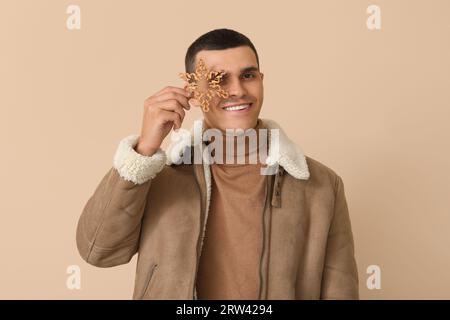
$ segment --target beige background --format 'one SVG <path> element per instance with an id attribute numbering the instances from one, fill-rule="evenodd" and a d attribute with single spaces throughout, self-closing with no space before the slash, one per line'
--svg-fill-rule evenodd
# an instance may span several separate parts
<path id="1" fill-rule="evenodd" d="M 265 75 L 265 101 L 261 117 L 276 119 L 308 155 L 331 167 L 343 177 L 352 220 L 362 299 L 439 299 L 450 298 L 450 199 L 450 126 L 446 125 L 450 117 L 450 0 L 419 1 L 225 1 L 34 1 L 2 0 L 0 6 L 0 140 L 1 146 L 0 169 L 0 251 L 0 298 L 75 299 L 85 298 L 130 299 L 132 294 L 136 258 L 127 266 L 105 269 L 89 266 L 80 259 L 75 244 L 76 222 L 86 201 L 110 166 L 118 141 L 127 134 L 140 132 L 143 100 L 167 85 L 183 85 L 177 74 L 184 70 L 184 53 L 192 41 L 205 32 L 221 27 L 236 29 L 252 39 L 260 55 L 261 68 Z M 70 3 L 81 6 L 81 30 L 69 31 L 66 27 L 66 8 Z M 366 9 L 371 3 L 381 6 L 382 28 L 378 31 L 368 31 Z M 81 266 L 81 291 L 66 289 L 66 267 L 73 264 Z M 368 290 L 366 268 L 374 263 L 382 269 L 381 290 Z M 189 112 L 184 124 L 186 128 L 202 114 L 196 110 Z"/>

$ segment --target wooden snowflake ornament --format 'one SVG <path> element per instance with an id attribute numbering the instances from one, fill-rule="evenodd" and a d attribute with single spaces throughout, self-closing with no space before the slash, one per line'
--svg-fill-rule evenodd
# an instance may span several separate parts
<path id="1" fill-rule="evenodd" d="M 193 98 L 198 100 L 204 112 L 209 112 L 209 105 L 214 95 L 223 98 L 228 98 L 229 93 L 222 88 L 220 84 L 225 73 L 224 71 L 209 71 L 206 67 L 204 61 L 200 59 L 196 67 L 195 73 L 180 73 L 179 75 L 183 80 L 187 82 L 187 91 L 194 94 Z"/>

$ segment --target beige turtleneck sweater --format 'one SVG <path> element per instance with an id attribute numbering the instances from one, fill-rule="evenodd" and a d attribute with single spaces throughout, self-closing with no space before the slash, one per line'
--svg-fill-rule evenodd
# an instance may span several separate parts
<path id="1" fill-rule="evenodd" d="M 198 299 L 258 299 L 260 280 L 260 263 L 262 244 L 262 216 L 266 192 L 266 176 L 259 174 L 264 158 L 258 158 L 258 164 L 249 164 L 249 158 L 252 153 L 258 154 L 258 146 L 254 149 L 249 149 L 246 142 L 245 164 L 211 164 L 212 181 L 211 200 L 197 278 L 197 289 Z M 259 118 L 255 129 L 266 128 Z M 225 156 L 225 141 L 224 143 L 224 158 Z M 235 161 L 237 152 L 235 147 Z M 267 144 L 267 140 L 261 142 Z"/>

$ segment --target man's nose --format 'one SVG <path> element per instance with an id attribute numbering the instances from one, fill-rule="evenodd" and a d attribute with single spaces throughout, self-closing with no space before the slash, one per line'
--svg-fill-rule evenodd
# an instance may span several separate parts
<path id="1" fill-rule="evenodd" d="M 240 80 L 241 79 L 230 79 L 226 88 L 230 96 L 240 97 L 246 95 L 246 93 L 247 93 L 245 88 Z"/>

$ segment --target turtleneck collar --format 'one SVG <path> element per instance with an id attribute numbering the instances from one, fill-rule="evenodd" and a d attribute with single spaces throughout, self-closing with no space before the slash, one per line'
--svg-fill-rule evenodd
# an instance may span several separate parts
<path id="1" fill-rule="evenodd" d="M 260 164 L 264 163 L 268 153 L 267 146 L 268 137 L 267 130 L 259 130 L 262 129 L 267 129 L 262 120 L 258 118 L 256 125 L 252 128 L 246 130 L 238 129 L 228 132 L 220 130 L 214 130 L 214 135 L 209 139 L 211 140 L 204 142 L 206 146 L 211 148 L 211 156 L 215 158 L 215 163 L 219 165 L 234 166 L 240 166 L 250 164 Z M 202 134 L 208 129 L 212 129 L 210 126 L 209 128 L 203 118 L 203 127 Z M 215 143 L 216 139 L 220 137 L 222 143 L 219 142 Z M 222 151 L 222 155 L 217 151 L 221 149 Z M 232 152 L 232 148 L 234 145 L 234 152 Z"/>

